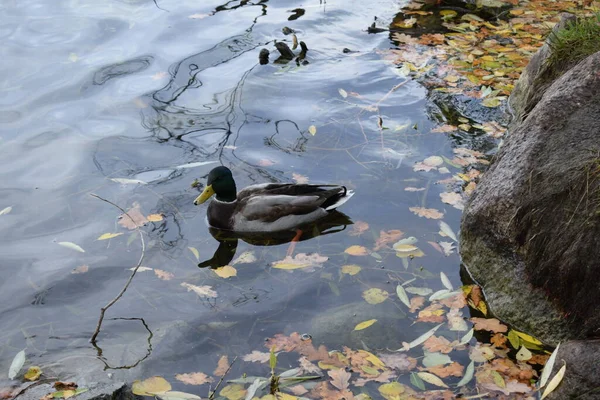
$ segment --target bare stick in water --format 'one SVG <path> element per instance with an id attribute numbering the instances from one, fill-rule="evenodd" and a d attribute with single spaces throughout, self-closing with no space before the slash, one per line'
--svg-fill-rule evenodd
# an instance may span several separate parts
<path id="1" fill-rule="evenodd" d="M 145 255 L 145 243 L 142 232 L 137 225 L 135 221 L 124 209 L 112 202 L 97 195 L 92 193 L 91 196 L 108 203 L 119 209 L 125 215 L 133 222 L 139 235 L 141 243 L 142 249 L 141 255 L 139 260 L 128 280 L 118 295 L 113 299 L 105 306 L 101 308 L 99 319 L 95 330 L 90 340 L 91 343 L 96 344 L 96 339 L 100 331 L 106 310 L 109 308 L 121 298 L 128 288 L 139 268 L 140 267 Z"/>

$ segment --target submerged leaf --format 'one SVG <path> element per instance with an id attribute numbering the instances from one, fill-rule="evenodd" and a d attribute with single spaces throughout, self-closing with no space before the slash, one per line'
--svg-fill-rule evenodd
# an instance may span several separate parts
<path id="1" fill-rule="evenodd" d="M 357 265 L 344 265 L 343 267 L 342 265 L 341 271 L 343 274 L 354 275 L 358 274 L 361 270 L 361 267 Z"/>
<path id="2" fill-rule="evenodd" d="M 434 209 L 429 209 L 421 207 L 410 207 L 409 210 L 415 214 L 420 217 L 424 217 L 430 219 L 439 219 L 443 218 L 444 214 L 439 211 L 440 210 Z"/>
<path id="3" fill-rule="evenodd" d="M 211 286 L 198 286 L 187 283 L 183 282 L 185 283 L 181 283 L 181 286 L 185 287 L 189 291 L 194 291 L 197 295 L 201 297 L 216 298 L 217 296 L 217 292 L 213 290 Z"/>
<path id="4" fill-rule="evenodd" d="M 465 385 L 471 381 L 473 377 L 475 368 L 474 367 L 474 361 L 471 361 L 467 367 L 465 371 L 465 373 L 462 379 L 457 383 L 457 387 L 460 387 Z M 472 329 L 471 332 L 473 332 Z"/>
<path id="5" fill-rule="evenodd" d="M 293 258 L 289 256 L 282 260 L 273 262 L 272 264 L 273 268 L 289 270 L 311 267 L 320 267 L 324 262 L 328 260 L 328 257 L 319 255 L 320 254 L 315 253 L 308 255 L 304 253 L 299 253 Z"/>
<path id="6" fill-rule="evenodd" d="M 99 237 L 95 240 L 105 240 L 110 239 L 123 235 L 123 233 L 104 233 Z"/>
<path id="7" fill-rule="evenodd" d="M 368 251 L 364 246 L 355 245 L 348 247 L 345 251 L 345 253 L 355 256 L 363 256 L 368 255 Z"/>
<path id="8" fill-rule="evenodd" d="M 199 252 L 196 248 L 192 247 L 188 247 L 188 248 L 193 254 L 197 260 L 198 262 L 199 260 Z"/>
<path id="9" fill-rule="evenodd" d="M 171 390 L 171 386 L 168 381 L 163 378 L 159 376 L 155 376 L 142 381 L 137 380 L 133 382 L 132 389 L 133 394 L 143 396 L 152 396 L 156 394 L 160 394 Z"/>
<path id="10" fill-rule="evenodd" d="M 440 278 L 442 283 L 449 291 L 453 291 L 454 290 L 453 286 L 447 276 L 444 272 L 440 272 Z"/>
<path id="11" fill-rule="evenodd" d="M 435 386 L 447 388 L 449 387 L 438 377 L 430 373 L 424 372 L 418 372 L 417 375 L 424 381 Z"/>
<path id="12" fill-rule="evenodd" d="M 388 298 L 389 294 L 387 291 L 377 288 L 372 288 L 363 292 L 362 297 L 370 304 L 378 304 L 383 302 Z"/>
<path id="13" fill-rule="evenodd" d="M 235 276 L 237 276 L 237 271 L 234 267 L 227 265 L 213 270 L 217 275 L 223 278 L 229 278 Z"/>
<path id="14" fill-rule="evenodd" d="M 214 379 L 201 372 L 196 372 L 194 373 L 178 374 L 174 377 L 178 380 L 188 385 L 200 385 L 212 382 Z"/>
<path id="15" fill-rule="evenodd" d="M 399 298 L 406 306 L 410 308 L 411 306 L 410 301 L 407 295 L 405 290 L 401 285 L 397 285 L 396 292 Z"/>

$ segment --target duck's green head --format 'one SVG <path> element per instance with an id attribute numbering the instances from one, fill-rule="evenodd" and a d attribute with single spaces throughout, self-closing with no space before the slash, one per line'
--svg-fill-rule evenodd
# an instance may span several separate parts
<path id="1" fill-rule="evenodd" d="M 228 202 L 236 201 L 237 192 L 235 182 L 233 178 L 232 173 L 227 167 L 219 166 L 210 171 L 204 191 L 194 200 L 194 204 L 197 205 L 204 203 L 214 194 L 216 194 L 217 200 Z"/>

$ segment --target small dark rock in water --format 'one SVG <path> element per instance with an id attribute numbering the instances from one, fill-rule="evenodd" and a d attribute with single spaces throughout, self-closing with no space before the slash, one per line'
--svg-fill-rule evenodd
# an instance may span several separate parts
<path id="1" fill-rule="evenodd" d="M 268 64 L 269 60 L 269 54 L 270 54 L 269 50 L 265 49 L 262 49 L 259 54 L 259 62 L 261 65 L 265 65 Z"/>
<path id="2" fill-rule="evenodd" d="M 284 35 L 288 35 L 292 33 L 295 33 L 293 32 L 295 31 L 290 28 L 286 26 L 287 27 L 282 28 L 282 31 Z"/>
<path id="3" fill-rule="evenodd" d="M 348 54 L 348 53 L 352 53 L 353 51 L 347 48 L 344 48 L 342 51 L 343 53 Z"/>
<path id="4" fill-rule="evenodd" d="M 295 56 L 295 55 L 286 43 L 282 42 L 277 42 L 276 41 L 275 46 L 281 55 L 282 58 L 292 60 Z"/>

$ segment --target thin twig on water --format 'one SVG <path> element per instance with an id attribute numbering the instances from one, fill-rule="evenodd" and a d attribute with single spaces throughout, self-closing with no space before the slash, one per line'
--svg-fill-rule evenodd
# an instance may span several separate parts
<path id="1" fill-rule="evenodd" d="M 98 321 L 97 326 L 90 340 L 91 343 L 96 344 L 96 339 L 100 331 L 106 310 L 109 308 L 121 298 L 128 288 L 132 280 L 136 274 L 144 258 L 145 254 L 145 243 L 142 232 L 139 227 L 135 220 L 122 208 L 116 204 L 95 194 L 92 193 L 91 196 L 110 204 L 117 208 L 133 222 L 139 235 L 141 243 L 142 249 L 140 258 L 138 262 L 128 280 L 118 295 L 113 299 L 105 306 L 101 308 L 100 316 Z"/>
<path id="2" fill-rule="evenodd" d="M 216 393 L 218 389 L 222 383 L 224 379 L 231 369 L 233 365 L 236 361 L 238 357 L 239 356 L 236 356 L 231 363 L 226 371 L 222 376 L 216 386 L 214 390 L 211 391 L 208 398 L 210 399 L 208 400 L 213 400 Z"/>

